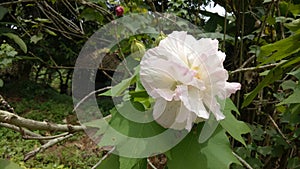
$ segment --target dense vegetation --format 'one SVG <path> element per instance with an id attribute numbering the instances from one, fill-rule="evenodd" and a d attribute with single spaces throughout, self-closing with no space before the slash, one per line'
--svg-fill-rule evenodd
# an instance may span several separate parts
<path id="1" fill-rule="evenodd" d="M 229 113 L 240 121 L 235 121 L 239 126 L 230 130 L 226 130 L 230 145 L 238 160 L 234 157 L 220 164 L 228 164 L 232 168 L 286 168 L 293 169 L 300 168 L 300 130 L 299 126 L 300 120 L 300 89 L 299 85 L 300 75 L 299 43 L 300 39 L 300 0 L 229 0 L 225 1 L 215 0 L 177 0 L 173 1 L 159 0 L 108 1 L 100 0 L 22 0 L 16 1 L 2 0 L 0 6 L 0 94 L 19 116 L 40 121 L 48 120 L 52 123 L 78 125 L 73 108 L 71 87 L 72 83 L 72 76 L 76 60 L 83 46 L 96 31 L 111 22 L 135 13 L 144 14 L 165 13 L 171 13 L 195 25 L 199 31 L 195 33 L 195 37 L 207 37 L 219 40 L 219 49 L 226 53 L 224 66 L 229 72 L 229 80 L 241 83 L 242 89 L 230 98 L 236 106 L 229 107 Z M 23 155 L 40 146 L 42 142 L 23 139 L 21 134 L 1 126 L 0 131 L 0 158 L 10 160 L 27 168 L 92 168 L 106 152 L 93 144 L 83 133 L 79 133 L 64 141 L 24 162 Z M 172 29 L 166 27 L 166 33 L 155 29 L 147 29 L 151 34 L 139 34 L 138 27 L 148 28 L 153 24 L 151 19 L 129 23 L 133 36 L 122 41 L 107 51 L 103 63 L 96 73 L 96 89 L 110 85 L 113 72 L 108 65 L 112 63 L 118 63 L 133 52 L 142 52 L 157 45 Z M 162 157 L 157 157 L 149 160 L 158 168 L 175 168 L 185 161 L 192 167 L 196 167 L 201 164 L 194 164 L 199 159 L 180 159 L 181 152 L 180 148 L 185 147 L 184 142 L 177 146 L 173 153 L 173 161 L 168 153 Z M 124 162 L 124 159 L 112 155 L 103 162 L 104 167 L 114 162 L 116 168 L 125 168 L 129 166 L 136 168 L 150 167 L 146 160 Z M 119 118 L 112 106 L 111 100 L 107 97 L 98 97 L 99 108 L 106 114 L 115 115 L 112 124 Z M 216 4 L 228 12 L 224 15 L 207 11 L 204 7 L 214 8 Z M 139 88 L 138 75 L 129 83 L 120 83 L 124 88 L 134 84 Z M 44 136 L 59 134 L 48 131 L 33 131 Z M 135 97 L 144 90 L 135 90 L 128 95 Z M 0 109 L 10 111 L 5 105 L 0 97 Z M 249 133 L 246 128 L 237 129 L 242 126 L 241 121 L 245 122 L 251 130 Z M 138 100 L 136 106 L 147 105 L 146 100 Z M 209 150 L 217 154 L 223 149 L 216 147 Z M 119 3 L 124 9 L 124 14 L 115 8 Z M 223 138 L 218 132 L 222 130 L 218 128 L 214 137 Z M 177 26 L 183 28 L 182 23 L 176 22 Z M 185 140 L 192 140 L 190 134 Z M 215 159 L 207 159 L 208 164 Z M 122 35 L 127 33 L 118 30 Z M 192 148 L 191 153 L 197 153 Z M 227 132 L 234 130 L 234 134 Z M 169 162 L 162 162 L 167 158 Z M 218 168 L 212 164 L 211 168 Z"/>

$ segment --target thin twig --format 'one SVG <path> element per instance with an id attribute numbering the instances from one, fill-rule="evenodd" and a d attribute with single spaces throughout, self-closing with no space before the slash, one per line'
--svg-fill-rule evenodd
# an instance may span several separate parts
<path id="1" fill-rule="evenodd" d="M 12 1 L 8 2 L 0 3 L 0 6 L 10 5 L 20 3 L 32 2 L 36 2 L 36 0 L 20 0 L 16 1 Z"/>
<path id="2" fill-rule="evenodd" d="M 11 124 L 5 123 L 0 122 L 0 126 L 13 130 L 22 134 L 23 134 L 23 138 L 25 134 L 27 136 L 38 137 L 42 137 L 42 136 L 31 131 L 23 128 L 21 128 L 17 126 Z M 45 143 L 48 142 L 44 140 L 40 140 L 41 143 Z"/>
<path id="3" fill-rule="evenodd" d="M 112 88 L 112 86 L 109 86 L 102 88 L 91 92 L 79 101 L 74 108 L 72 112 L 74 112 L 80 105 L 81 104 L 92 95 L 98 92 L 103 92 L 101 91 L 107 90 Z"/>
<path id="4" fill-rule="evenodd" d="M 45 1 L 44 0 L 44 4 L 50 11 L 47 12 L 50 14 L 54 13 L 55 14 L 62 19 L 58 19 L 58 21 L 64 25 L 67 29 L 75 33 L 79 33 L 78 32 L 81 34 L 83 33 L 81 32 L 79 27 L 74 23 L 59 13 L 55 10 Z M 67 23 L 64 23 L 65 22 Z"/>
<path id="5" fill-rule="evenodd" d="M 68 3 L 68 1 L 63 0 L 61 1 L 64 5 L 70 12 L 74 17 L 78 17 L 77 13 L 76 15 L 75 12 L 77 10 L 74 9 L 70 3 Z"/>
<path id="6" fill-rule="evenodd" d="M 24 160 L 25 161 L 26 161 L 31 158 L 33 157 L 40 152 L 41 152 L 54 145 L 64 140 L 73 136 L 75 134 L 67 134 L 69 135 L 65 135 L 65 136 L 50 140 L 50 141 L 38 148 L 26 154 L 25 153 Z"/>
<path id="7" fill-rule="evenodd" d="M 284 62 L 280 62 L 278 63 L 270 64 L 257 67 L 240 68 L 230 72 L 230 74 L 233 74 L 241 72 L 252 71 L 257 70 L 255 71 L 269 68 L 271 68 L 283 63 Z"/>
<path id="8" fill-rule="evenodd" d="M 272 123 L 275 127 L 279 133 L 289 145 L 291 143 L 283 133 L 274 120 L 271 115 L 267 114 L 267 115 L 271 121 Z"/>
<path id="9" fill-rule="evenodd" d="M 270 12 L 272 8 L 273 3 L 274 5 L 275 0 L 272 0 L 272 1 L 269 7 L 268 7 L 266 12 L 265 15 L 264 19 L 261 26 L 261 29 L 258 35 L 256 42 L 256 44 L 259 44 L 260 40 L 260 39 L 262 36 L 265 29 L 265 27 L 267 23 L 267 19 Z"/>
<path id="10" fill-rule="evenodd" d="M 247 162 L 234 152 L 232 152 L 235 157 L 247 168 L 249 169 L 253 169 Z"/>
<path id="11" fill-rule="evenodd" d="M 239 68 L 239 69 L 243 68 L 250 63 L 250 62 L 254 60 L 256 56 L 254 55 L 253 55 L 245 61 Z"/>
<path id="12" fill-rule="evenodd" d="M 115 147 L 112 148 L 112 149 L 101 158 L 99 162 L 94 165 L 91 169 L 95 169 L 100 165 L 102 161 L 106 159 L 115 149 Z"/>
<path id="13" fill-rule="evenodd" d="M 31 136 L 25 135 L 22 137 L 23 139 L 38 140 L 49 140 L 57 138 L 66 136 L 67 135 L 71 133 L 68 132 L 63 133 L 58 135 L 50 136 Z"/>

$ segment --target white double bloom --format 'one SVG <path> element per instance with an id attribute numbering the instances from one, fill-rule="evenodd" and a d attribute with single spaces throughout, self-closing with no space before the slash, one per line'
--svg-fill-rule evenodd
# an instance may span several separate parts
<path id="1" fill-rule="evenodd" d="M 189 35 L 185 32 L 177 32 L 175 31 L 162 40 L 158 46 L 147 51 L 141 61 L 140 74 L 141 81 L 149 95 L 156 100 L 153 110 L 153 117 L 163 127 L 176 129 L 180 130 L 185 128 L 190 131 L 194 122 L 200 119 L 208 119 L 211 112 L 218 121 L 226 118 L 220 110 L 220 106 L 216 98 L 223 99 L 228 97 L 233 93 L 240 89 L 241 85 L 238 83 L 231 83 L 227 82 L 228 78 L 228 72 L 224 69 L 223 64 L 225 57 L 225 53 L 218 51 L 218 41 L 207 38 L 196 40 L 193 36 Z"/>

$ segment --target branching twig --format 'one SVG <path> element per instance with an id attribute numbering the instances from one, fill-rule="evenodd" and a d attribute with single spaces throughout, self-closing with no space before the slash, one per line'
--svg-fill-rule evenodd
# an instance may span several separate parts
<path id="1" fill-rule="evenodd" d="M 230 72 L 230 74 L 234 74 L 240 72 L 252 71 L 257 70 L 255 71 L 269 68 L 271 68 L 283 63 L 284 62 L 280 62 L 278 63 L 270 64 L 257 67 L 242 68 L 240 68 Z"/>
<path id="2" fill-rule="evenodd" d="M 84 126 L 78 126 L 80 125 L 75 126 L 67 124 L 67 125 L 53 123 L 44 121 L 42 122 L 24 118 L 12 113 L 8 112 L 9 111 L 0 110 L 0 122 L 8 123 L 19 127 L 24 127 L 31 130 L 38 130 L 57 131 L 74 132 L 81 131 L 82 131 L 87 128 Z"/>
<path id="3" fill-rule="evenodd" d="M 34 137 L 42 137 L 42 136 L 31 131 L 23 128 L 17 127 L 17 126 L 6 123 L 4 123 L 0 122 L 0 126 L 10 129 L 15 130 L 13 131 L 19 132 L 23 134 L 23 136 L 24 138 L 24 135 Z M 45 143 L 48 141 L 42 140 L 40 140 L 41 143 Z"/>
<path id="4" fill-rule="evenodd" d="M 25 153 L 24 160 L 25 161 L 26 161 L 31 158 L 35 156 L 37 153 L 41 152 L 50 147 L 64 140 L 73 136 L 73 134 L 67 134 L 69 135 L 65 135 L 65 136 L 50 140 L 50 141 L 38 148 L 26 154 Z"/>
<path id="5" fill-rule="evenodd" d="M 26 136 L 28 135 L 23 136 L 24 139 L 39 140 L 49 140 L 57 138 L 66 136 L 67 135 L 71 133 L 66 132 L 64 133 L 52 136 Z"/>
<path id="6" fill-rule="evenodd" d="M 94 165 L 91 169 L 95 169 L 100 165 L 102 161 L 106 159 L 115 149 L 115 147 L 113 147 L 109 152 L 102 157 L 98 163 Z"/>
<path id="7" fill-rule="evenodd" d="M 93 91 L 80 100 L 76 105 L 73 110 L 73 113 L 80 105 L 81 104 L 92 95 L 98 92 L 103 92 L 101 91 L 107 90 L 113 88 L 110 86 L 105 87 L 94 91 Z"/>

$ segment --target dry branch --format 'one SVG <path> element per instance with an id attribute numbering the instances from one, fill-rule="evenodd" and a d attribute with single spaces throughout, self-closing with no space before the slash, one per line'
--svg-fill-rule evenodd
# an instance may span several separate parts
<path id="1" fill-rule="evenodd" d="M 26 161 L 31 158 L 35 156 L 37 153 L 41 152 L 50 147 L 66 139 L 71 137 L 72 136 L 74 135 L 72 134 L 67 134 L 69 135 L 65 135 L 65 136 L 50 140 L 50 141 L 38 148 L 26 154 L 25 153 L 24 161 Z"/>
<path id="2" fill-rule="evenodd" d="M 0 110 L 0 122 L 6 123 L 20 127 L 23 127 L 32 130 L 42 130 L 53 131 L 72 132 L 82 131 L 87 127 L 83 126 L 75 126 L 68 124 L 57 124 L 49 122 L 43 121 L 37 121 L 29 119 L 24 118 L 12 113 L 8 112 L 9 111 Z"/>

